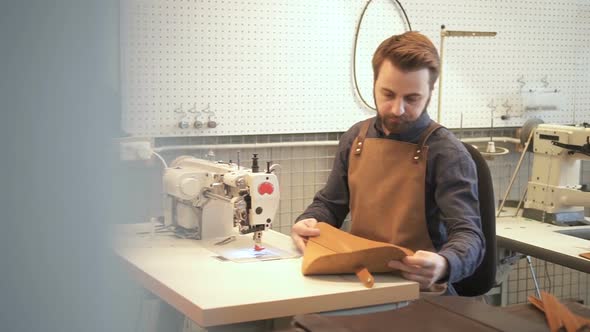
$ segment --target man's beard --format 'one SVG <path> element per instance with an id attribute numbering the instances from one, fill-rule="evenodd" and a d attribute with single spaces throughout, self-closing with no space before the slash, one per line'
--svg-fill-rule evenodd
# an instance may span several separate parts
<path id="1" fill-rule="evenodd" d="M 382 117 L 377 111 L 377 117 L 381 124 L 382 128 L 390 133 L 398 134 L 407 131 L 420 117 L 423 113 L 427 112 L 428 103 L 427 103 L 418 117 L 414 120 L 409 120 L 407 114 L 403 114 L 402 116 L 386 115 L 388 116 Z"/>
<path id="2" fill-rule="evenodd" d="M 406 118 L 403 114 L 401 117 L 391 116 L 382 117 L 382 116 L 378 114 L 378 118 L 383 128 L 386 132 L 398 134 L 404 132 L 410 127 L 413 122 L 404 118 Z"/>
<path id="3" fill-rule="evenodd" d="M 419 116 L 414 120 L 408 120 L 407 113 L 402 114 L 400 117 L 389 115 L 384 118 L 380 115 L 379 111 L 377 109 L 377 119 L 381 124 L 382 128 L 390 133 L 398 134 L 407 131 L 420 117 L 423 113 L 427 112 L 427 108 L 430 102 L 431 98 L 431 94 L 430 94 Z M 375 105 L 377 105 L 376 99 L 374 93 L 373 94 Z M 393 119 L 397 120 L 394 122 L 390 121 Z"/>

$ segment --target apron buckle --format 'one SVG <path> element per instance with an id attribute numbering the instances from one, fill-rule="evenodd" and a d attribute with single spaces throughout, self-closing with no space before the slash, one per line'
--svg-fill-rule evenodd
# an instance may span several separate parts
<path id="1" fill-rule="evenodd" d="M 415 153 L 413 158 L 415 162 L 418 162 L 421 158 L 421 149 L 417 149 L 415 152 Z"/>
<path id="2" fill-rule="evenodd" d="M 356 146 L 354 154 L 356 155 L 360 155 L 362 151 L 362 149 L 363 141 L 358 141 Z"/>

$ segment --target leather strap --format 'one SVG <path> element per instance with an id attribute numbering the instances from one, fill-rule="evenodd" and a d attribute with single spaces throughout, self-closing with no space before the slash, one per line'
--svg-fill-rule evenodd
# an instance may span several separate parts
<path id="1" fill-rule="evenodd" d="M 433 121 L 431 121 L 428 128 L 422 133 L 419 139 L 413 158 L 416 163 L 423 158 L 424 152 L 423 154 L 424 149 L 423 149 L 426 142 L 434 132 L 443 126 Z M 356 139 L 356 146 L 352 147 L 355 149 L 354 154 L 359 155 L 362 153 L 364 141 L 367 135 L 369 127 L 372 121 L 372 118 L 365 120 L 362 124 L 359 134 Z"/>
<path id="2" fill-rule="evenodd" d="M 372 123 L 372 118 L 365 120 L 362 125 L 358 136 L 357 137 L 356 142 L 356 146 L 352 147 L 355 149 L 354 153 L 355 155 L 359 155 L 361 154 L 365 138 L 366 138 L 371 121 Z"/>
<path id="3" fill-rule="evenodd" d="M 424 153 L 424 147 L 426 142 L 433 133 L 438 129 L 442 127 L 441 125 L 433 121 L 432 120 L 428 127 L 422 134 L 419 139 L 413 158 L 415 162 L 419 162 L 423 157 Z"/>
<path id="4" fill-rule="evenodd" d="M 363 285 L 367 288 L 372 288 L 374 284 L 374 279 L 370 272 L 369 272 L 367 268 L 363 267 L 356 271 L 356 274 L 359 279 Z"/>

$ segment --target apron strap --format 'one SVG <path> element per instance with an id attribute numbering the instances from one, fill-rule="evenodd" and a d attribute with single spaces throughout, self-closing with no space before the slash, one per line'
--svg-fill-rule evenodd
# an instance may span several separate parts
<path id="1" fill-rule="evenodd" d="M 442 127 L 440 124 L 432 120 L 430 124 L 427 128 L 420 136 L 418 144 L 416 145 L 416 149 L 413 158 L 415 162 L 419 162 L 423 157 L 424 153 L 424 149 L 423 148 L 426 142 L 431 135 L 438 129 Z"/>
<path id="2" fill-rule="evenodd" d="M 354 153 L 355 155 L 359 155 L 361 154 L 363 145 L 370 125 L 372 121 L 372 118 L 368 118 L 370 119 L 365 120 L 362 124 L 359 134 L 356 139 L 356 146 L 352 147 L 355 149 Z"/>

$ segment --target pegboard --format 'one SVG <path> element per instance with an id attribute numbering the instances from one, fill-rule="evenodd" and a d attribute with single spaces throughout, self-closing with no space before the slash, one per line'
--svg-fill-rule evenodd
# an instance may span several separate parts
<path id="1" fill-rule="evenodd" d="M 131 135 L 156 137 L 329 132 L 345 131 L 355 122 L 373 115 L 374 111 L 363 107 L 353 88 L 351 63 L 355 29 L 365 1 L 333 0 L 312 1 L 234 0 L 122 0 L 121 5 L 121 58 L 123 129 Z M 440 43 L 440 25 L 444 23 L 449 30 L 497 31 L 497 37 L 446 38 L 442 108 L 442 123 L 449 127 L 459 128 L 461 116 L 464 128 L 489 127 L 494 116 L 494 126 L 520 126 L 528 117 L 541 117 L 547 122 L 568 123 L 590 119 L 590 54 L 590 4 L 585 1 L 499 1 L 471 0 L 439 2 L 441 1 L 402 1 L 414 29 L 428 35 L 438 47 Z M 406 25 L 396 3 L 390 0 L 373 0 L 365 15 L 359 36 L 357 54 L 357 76 L 363 98 L 372 101 L 372 83 L 371 56 L 378 43 L 388 36 L 405 31 Z M 545 88 L 555 89 L 565 98 L 564 110 L 524 112 L 520 90 Z M 435 118 L 438 92 L 434 89 L 429 111 Z M 189 128 L 181 129 L 178 125 L 185 118 Z M 208 120 L 216 123 L 215 129 L 207 127 Z M 195 120 L 204 124 L 201 128 L 194 128 Z M 500 120 L 500 115 L 510 115 L 509 120 Z"/>

